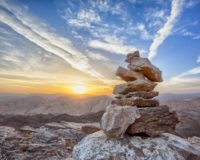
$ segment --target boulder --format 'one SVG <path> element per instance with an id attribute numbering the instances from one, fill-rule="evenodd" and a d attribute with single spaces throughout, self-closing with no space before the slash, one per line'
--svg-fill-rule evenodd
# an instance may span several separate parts
<path id="1" fill-rule="evenodd" d="M 155 97 L 158 96 L 159 92 L 153 91 L 148 91 L 150 92 L 144 91 L 137 91 L 133 92 L 130 92 L 125 95 L 118 95 L 114 98 L 120 99 L 125 98 L 136 97 L 140 97 L 146 99 L 150 99 Z"/>
<path id="2" fill-rule="evenodd" d="M 114 100 L 113 99 L 112 104 L 116 104 L 122 106 L 130 106 L 145 107 L 154 107 L 159 106 L 159 101 L 155 99 L 146 99 L 138 97 L 132 97 L 130 98 L 125 98 Z"/>
<path id="3" fill-rule="evenodd" d="M 113 94 L 127 94 L 128 92 L 143 91 L 152 91 L 155 87 L 157 84 L 146 79 L 137 79 L 139 80 L 132 81 L 122 84 L 117 85 L 114 87 Z"/>
<path id="4" fill-rule="evenodd" d="M 89 135 L 86 137 L 75 146 L 72 153 L 74 159 L 77 160 L 200 160 L 200 153 L 198 149 L 194 146 L 190 144 L 187 140 L 176 136 L 171 134 L 163 134 L 159 137 L 153 138 L 143 139 L 139 137 L 133 137 L 125 136 L 123 139 L 109 138 L 104 132 L 100 131 Z"/>
<path id="5" fill-rule="evenodd" d="M 128 81 L 132 81 L 138 79 L 145 79 L 144 75 L 142 73 L 134 71 L 132 71 L 122 67 L 118 67 L 117 71 L 116 72 L 117 77 L 118 76 L 123 80 Z"/>
<path id="6" fill-rule="evenodd" d="M 151 62 L 146 58 L 136 58 L 138 59 L 133 59 L 129 65 L 128 64 L 128 68 L 134 71 L 139 71 L 150 80 L 156 82 L 161 82 L 162 80 L 162 75 L 161 75 L 162 73 L 158 68 L 151 64 Z"/>
<path id="7" fill-rule="evenodd" d="M 108 106 L 105 113 L 103 115 L 100 124 L 101 129 L 109 136 L 112 137 L 122 137 L 125 132 L 130 125 L 135 122 L 136 119 L 140 117 L 140 116 L 137 111 L 137 109 L 136 107 L 126 106 L 123 107 L 115 105 L 111 105 L 109 106 Z"/>
<path id="8" fill-rule="evenodd" d="M 126 132 L 127 133 L 131 135 L 139 135 L 137 134 L 146 135 L 152 137 L 154 137 L 159 135 L 162 133 L 166 132 L 173 133 L 178 122 L 177 116 L 175 111 L 170 111 L 168 106 L 157 106 L 159 107 L 145 108 L 138 108 L 139 114 L 141 115 L 140 118 L 136 119 L 136 121 L 130 125 Z"/>

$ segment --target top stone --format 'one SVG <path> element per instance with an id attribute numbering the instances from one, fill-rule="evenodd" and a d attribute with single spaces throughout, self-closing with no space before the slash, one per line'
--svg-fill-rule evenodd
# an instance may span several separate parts
<path id="1" fill-rule="evenodd" d="M 126 60 L 127 63 L 131 63 L 132 59 L 137 58 L 141 57 L 140 56 L 139 51 L 135 51 L 135 52 L 127 54 L 125 62 Z"/>
<path id="2" fill-rule="evenodd" d="M 148 58 L 141 58 L 139 54 L 139 51 L 134 51 L 136 52 L 130 53 L 128 54 L 126 58 L 126 62 L 128 62 L 129 63 L 128 68 L 133 71 L 136 71 L 141 73 L 150 80 L 154 82 L 162 82 L 162 74 L 161 76 L 162 72 L 159 69 L 152 64 L 151 63 Z"/>

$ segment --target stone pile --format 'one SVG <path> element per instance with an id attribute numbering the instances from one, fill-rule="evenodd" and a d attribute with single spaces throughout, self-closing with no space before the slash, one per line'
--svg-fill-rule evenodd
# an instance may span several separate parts
<path id="1" fill-rule="evenodd" d="M 162 82 L 162 78 L 161 71 L 156 67 L 146 58 L 140 57 L 139 51 L 136 51 L 127 55 L 126 60 L 128 64 L 128 69 L 121 67 L 118 68 L 116 74 L 118 76 L 127 83 L 116 85 L 112 93 L 116 95 L 114 100 L 112 101 L 112 105 L 108 106 L 102 118 L 101 123 L 101 127 L 104 132 L 109 136 L 114 137 L 123 137 L 125 132 L 130 135 L 137 135 L 154 137 L 164 132 L 173 132 L 178 121 L 175 111 L 170 111 L 168 106 L 159 106 L 159 101 L 156 99 L 152 99 L 160 93 L 154 90 L 158 82 Z"/>

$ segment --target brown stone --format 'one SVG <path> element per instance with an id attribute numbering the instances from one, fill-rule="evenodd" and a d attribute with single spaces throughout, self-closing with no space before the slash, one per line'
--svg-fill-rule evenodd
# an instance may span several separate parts
<path id="1" fill-rule="evenodd" d="M 113 102 L 111 103 L 116 104 L 122 106 L 130 106 L 145 107 L 154 107 L 159 106 L 159 101 L 155 99 L 147 99 L 136 97 L 132 97 L 130 98 L 124 98 L 111 101 Z"/>
<path id="2" fill-rule="evenodd" d="M 127 63 L 131 63 L 132 59 L 139 58 L 140 56 L 139 51 L 135 51 L 135 52 L 127 54 L 125 62 L 126 61 Z"/>
<path id="3" fill-rule="evenodd" d="M 100 130 L 100 127 L 91 125 L 86 125 L 82 126 L 82 131 L 87 134 L 91 134 Z"/>
<path id="4" fill-rule="evenodd" d="M 159 92 L 153 91 L 148 91 L 150 92 L 144 91 L 137 91 L 135 92 L 130 92 L 126 95 L 127 99 L 129 97 L 135 96 L 133 97 L 139 97 L 147 99 L 150 99 L 155 97 L 158 96 Z"/>
<path id="5" fill-rule="evenodd" d="M 147 108 L 140 108 L 138 109 L 141 116 L 140 118 L 136 119 L 136 121 L 131 125 L 129 127 L 126 132 L 127 133 L 131 135 L 138 134 L 146 134 L 149 136 L 154 137 L 160 135 L 161 133 L 168 132 L 174 132 L 175 128 L 175 127 L 178 122 L 177 116 L 175 111 L 171 112 L 169 111 L 169 107 L 167 106 L 157 106 L 159 107 Z"/>
<path id="6" fill-rule="evenodd" d="M 134 71 L 139 71 L 150 80 L 156 82 L 161 82 L 162 80 L 162 75 L 161 75 L 162 73 L 158 68 L 151 64 L 151 62 L 146 58 L 139 58 L 135 59 L 132 59 L 131 63 L 128 66 L 128 68 Z"/>
<path id="7" fill-rule="evenodd" d="M 140 97 L 146 99 L 150 99 L 155 97 L 159 95 L 159 92 L 153 91 L 148 91 L 150 92 L 144 91 L 137 91 L 133 92 L 130 92 L 124 95 L 119 94 L 121 95 L 116 95 L 116 97 L 114 98 L 120 99 L 125 98 L 136 97 Z"/>
<path id="8" fill-rule="evenodd" d="M 145 79 L 144 75 L 142 73 L 134 71 L 132 71 L 122 67 L 118 67 L 117 71 L 116 72 L 117 77 L 118 76 L 123 80 L 128 81 L 132 81 L 138 79 Z"/>
<path id="9" fill-rule="evenodd" d="M 117 85 L 114 87 L 113 94 L 127 94 L 128 92 L 143 91 L 152 91 L 155 87 L 157 84 L 146 79 L 138 79 L 138 80 L 127 82 L 129 83 L 125 83 L 123 84 Z"/>
<path id="10" fill-rule="evenodd" d="M 146 79 L 137 79 L 139 80 L 132 81 L 127 83 L 128 87 L 129 90 L 132 91 L 152 91 L 155 87 L 157 84 Z"/>

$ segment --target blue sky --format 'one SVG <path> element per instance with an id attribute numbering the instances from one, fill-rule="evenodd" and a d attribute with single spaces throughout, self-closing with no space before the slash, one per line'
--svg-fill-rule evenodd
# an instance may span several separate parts
<path id="1" fill-rule="evenodd" d="M 126 66 L 124 62 L 126 53 L 136 50 L 140 50 L 142 56 L 150 58 L 153 64 L 159 67 L 163 72 L 164 82 L 157 87 L 162 92 L 200 92 L 200 0 L 123 0 L 52 0 L 0 0 L 0 37 L 1 41 L 0 48 L 0 80 L 4 86 L 1 90 L 6 92 L 13 88 L 19 91 L 28 91 L 39 92 L 38 88 L 53 88 L 66 86 L 66 91 L 70 85 L 88 85 L 89 88 L 100 88 L 109 89 L 113 85 L 119 82 L 119 78 L 114 75 L 116 69 L 119 65 Z"/>

